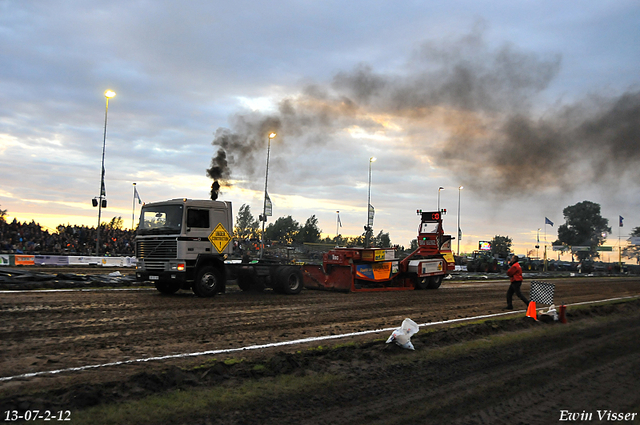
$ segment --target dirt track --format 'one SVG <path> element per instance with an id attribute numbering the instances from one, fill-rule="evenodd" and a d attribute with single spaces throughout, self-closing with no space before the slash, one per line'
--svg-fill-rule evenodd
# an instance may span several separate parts
<path id="1" fill-rule="evenodd" d="M 504 280 L 482 282 L 446 283 L 438 290 L 348 294 L 304 290 L 299 296 L 286 296 L 268 292 L 260 294 L 243 293 L 231 286 L 228 293 L 211 299 L 200 299 L 186 292 L 164 297 L 153 290 L 110 290 L 54 292 L 7 292 L 0 294 L 0 377 L 11 377 L 23 374 L 129 360 L 239 347 L 385 328 L 397 327 L 407 316 L 419 324 L 502 312 L 507 284 Z M 352 353 L 353 361 L 335 367 L 355 369 L 345 373 L 359 379 L 340 384 L 342 393 L 347 392 L 358 399 L 342 406 L 339 393 L 317 394 L 318 401 L 345 411 L 328 415 L 314 403 L 301 410 L 294 423 L 374 423 L 373 417 L 392 419 L 385 411 L 399 404 L 415 418 L 421 423 L 430 422 L 423 416 L 425 397 L 435 397 L 427 406 L 462 392 L 468 395 L 445 403 L 452 411 L 433 405 L 430 411 L 443 420 L 429 423 L 448 423 L 465 418 L 461 423 L 545 423 L 549 416 L 527 420 L 517 418 L 524 411 L 530 411 L 531 397 L 543 406 L 547 403 L 545 392 L 558 388 L 544 383 L 563 375 L 562 385 L 568 390 L 588 383 L 608 394 L 586 395 L 581 401 L 566 400 L 568 410 L 596 409 L 588 404 L 604 396 L 614 399 L 640 393 L 637 377 L 640 373 L 638 309 L 634 309 L 633 320 L 625 318 L 601 324 L 593 334 L 588 329 L 576 336 L 533 337 L 536 343 L 524 349 L 516 345 L 508 349 L 461 357 L 456 365 L 438 366 L 438 361 L 420 362 L 408 378 L 385 368 L 383 359 L 374 360 L 383 370 Z M 31 391 L 69 388 L 74 385 L 126 381 L 140 372 L 159 373 L 172 365 L 183 366 L 208 359 L 204 358 L 173 359 L 0 381 L 0 400 L 12 400 Z M 574 278 L 556 281 L 556 304 L 567 304 L 640 294 L 640 278 Z M 243 352 L 228 355 L 250 359 L 298 351 L 311 346 L 357 341 L 366 345 L 375 338 L 386 338 L 391 332 L 386 332 L 339 340 Z M 512 388 L 517 397 L 494 413 L 483 413 L 481 395 L 506 386 Z M 282 411 L 259 403 L 242 414 L 235 413 L 210 423 L 251 423 L 251 409 L 265 409 L 272 412 L 257 423 L 283 423 Z M 405 351 L 391 345 L 377 343 L 369 346 L 366 357 L 383 355 L 406 356 Z M 536 379 L 536 393 L 527 395 L 522 388 L 526 379 Z M 416 353 L 428 351 L 428 340 L 416 339 Z M 636 398 L 630 405 L 599 408 L 623 408 L 639 410 L 640 399 Z M 449 334 L 449 339 L 464 341 L 469 336 Z M 29 398 L 22 398 L 22 408 L 29 408 Z M 561 394 L 556 394 L 553 415 L 560 414 L 555 407 Z M 411 391 L 413 385 L 431 390 Z M 353 395 L 355 387 L 360 387 L 361 397 Z M 524 304 L 514 300 L 516 308 L 524 308 Z M 396 396 L 381 397 L 391 390 Z M 522 289 L 527 293 L 530 285 L 526 282 Z M 631 382 L 622 378 L 630 375 L 635 377 Z"/>

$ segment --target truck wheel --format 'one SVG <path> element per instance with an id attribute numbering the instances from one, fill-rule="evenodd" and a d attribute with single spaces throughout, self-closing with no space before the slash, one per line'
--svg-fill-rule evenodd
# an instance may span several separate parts
<path id="1" fill-rule="evenodd" d="M 430 277 L 421 277 L 415 276 L 414 279 L 414 289 L 417 290 L 423 290 L 428 288 L 429 278 Z"/>
<path id="2" fill-rule="evenodd" d="M 239 288 L 243 291 L 250 291 L 252 288 L 256 284 L 256 280 L 254 275 L 252 271 L 244 270 L 239 270 L 237 273 L 237 284 Z"/>
<path id="3" fill-rule="evenodd" d="M 277 273 L 277 280 L 276 285 L 278 292 L 290 295 L 300 294 L 304 286 L 303 283 L 303 276 L 301 270 L 296 267 L 282 267 Z"/>
<path id="4" fill-rule="evenodd" d="M 427 284 L 427 289 L 438 289 L 441 285 L 443 279 L 443 275 L 440 275 L 436 276 L 431 276 L 429 279 L 428 286 Z"/>
<path id="5" fill-rule="evenodd" d="M 161 293 L 166 295 L 170 295 L 175 293 L 180 289 L 180 285 L 179 283 L 175 283 L 158 281 L 155 284 L 156 289 Z"/>
<path id="6" fill-rule="evenodd" d="M 221 290 L 223 283 L 219 271 L 215 267 L 209 266 L 201 268 L 198 273 L 196 279 L 193 284 L 193 292 L 200 297 L 211 297 Z"/>

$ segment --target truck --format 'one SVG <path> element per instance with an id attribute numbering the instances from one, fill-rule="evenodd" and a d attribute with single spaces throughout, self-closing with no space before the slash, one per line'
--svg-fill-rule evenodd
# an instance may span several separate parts
<path id="1" fill-rule="evenodd" d="M 297 294 L 303 289 L 303 276 L 299 266 L 286 264 L 277 261 L 244 259 L 240 261 L 229 260 L 233 248 L 232 235 L 233 224 L 232 203 L 228 201 L 206 200 L 196 200 L 183 198 L 144 204 L 140 213 L 140 221 L 135 240 L 137 261 L 136 280 L 142 282 L 153 282 L 157 290 L 164 294 L 172 294 L 182 289 L 191 290 L 199 297 L 211 297 L 226 290 L 227 279 L 235 278 L 241 290 L 259 290 L 270 287 L 279 292 L 287 294 Z"/>
<path id="2" fill-rule="evenodd" d="M 310 288 L 354 292 L 435 289 L 439 288 L 446 274 L 455 269 L 455 261 L 451 248 L 452 236 L 444 234 L 442 223 L 443 211 L 425 212 L 418 210 L 417 214 L 422 218 L 418 230 L 418 248 L 404 258 L 398 259 L 396 249 L 368 248 L 364 247 L 338 248 L 329 251 L 323 255 L 322 265 L 303 265 L 305 287 Z"/>
<path id="3" fill-rule="evenodd" d="M 418 230 L 418 248 L 403 259 L 397 258 L 397 250 L 372 247 L 337 247 L 323 254 L 322 264 L 295 264 L 267 258 L 232 260 L 232 203 L 227 201 L 196 200 L 184 198 L 144 204 L 141 209 L 139 226 L 136 234 L 137 281 L 153 282 L 157 290 L 164 294 L 172 294 L 182 289 L 191 290 L 199 297 L 210 297 L 225 291 L 227 280 L 235 279 L 241 291 L 272 289 L 277 292 L 294 295 L 300 293 L 303 287 L 351 292 L 426 289 L 437 289 L 448 272 L 456 268 L 451 248 L 452 236 L 443 234 L 442 212 L 424 212 L 418 210 L 421 220 Z"/>

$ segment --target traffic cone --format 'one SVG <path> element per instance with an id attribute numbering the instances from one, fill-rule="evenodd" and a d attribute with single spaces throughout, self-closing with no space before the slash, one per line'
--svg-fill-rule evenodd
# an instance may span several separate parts
<path id="1" fill-rule="evenodd" d="M 534 318 L 532 319 L 537 320 L 536 311 L 536 304 L 534 301 L 530 301 L 528 305 L 526 316 L 527 317 Z"/>
<path id="2" fill-rule="evenodd" d="M 559 306 L 559 321 L 564 324 L 568 323 L 567 322 L 566 315 L 566 305 L 563 305 Z"/>

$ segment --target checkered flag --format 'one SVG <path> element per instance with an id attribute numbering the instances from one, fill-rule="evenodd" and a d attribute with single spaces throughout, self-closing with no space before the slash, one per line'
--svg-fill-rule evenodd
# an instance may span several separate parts
<path id="1" fill-rule="evenodd" d="M 551 283 L 544 282 L 538 281 L 532 281 L 530 291 L 530 300 L 540 304 L 546 304 L 550 305 L 555 303 L 553 301 L 554 295 L 555 285 Z"/>

